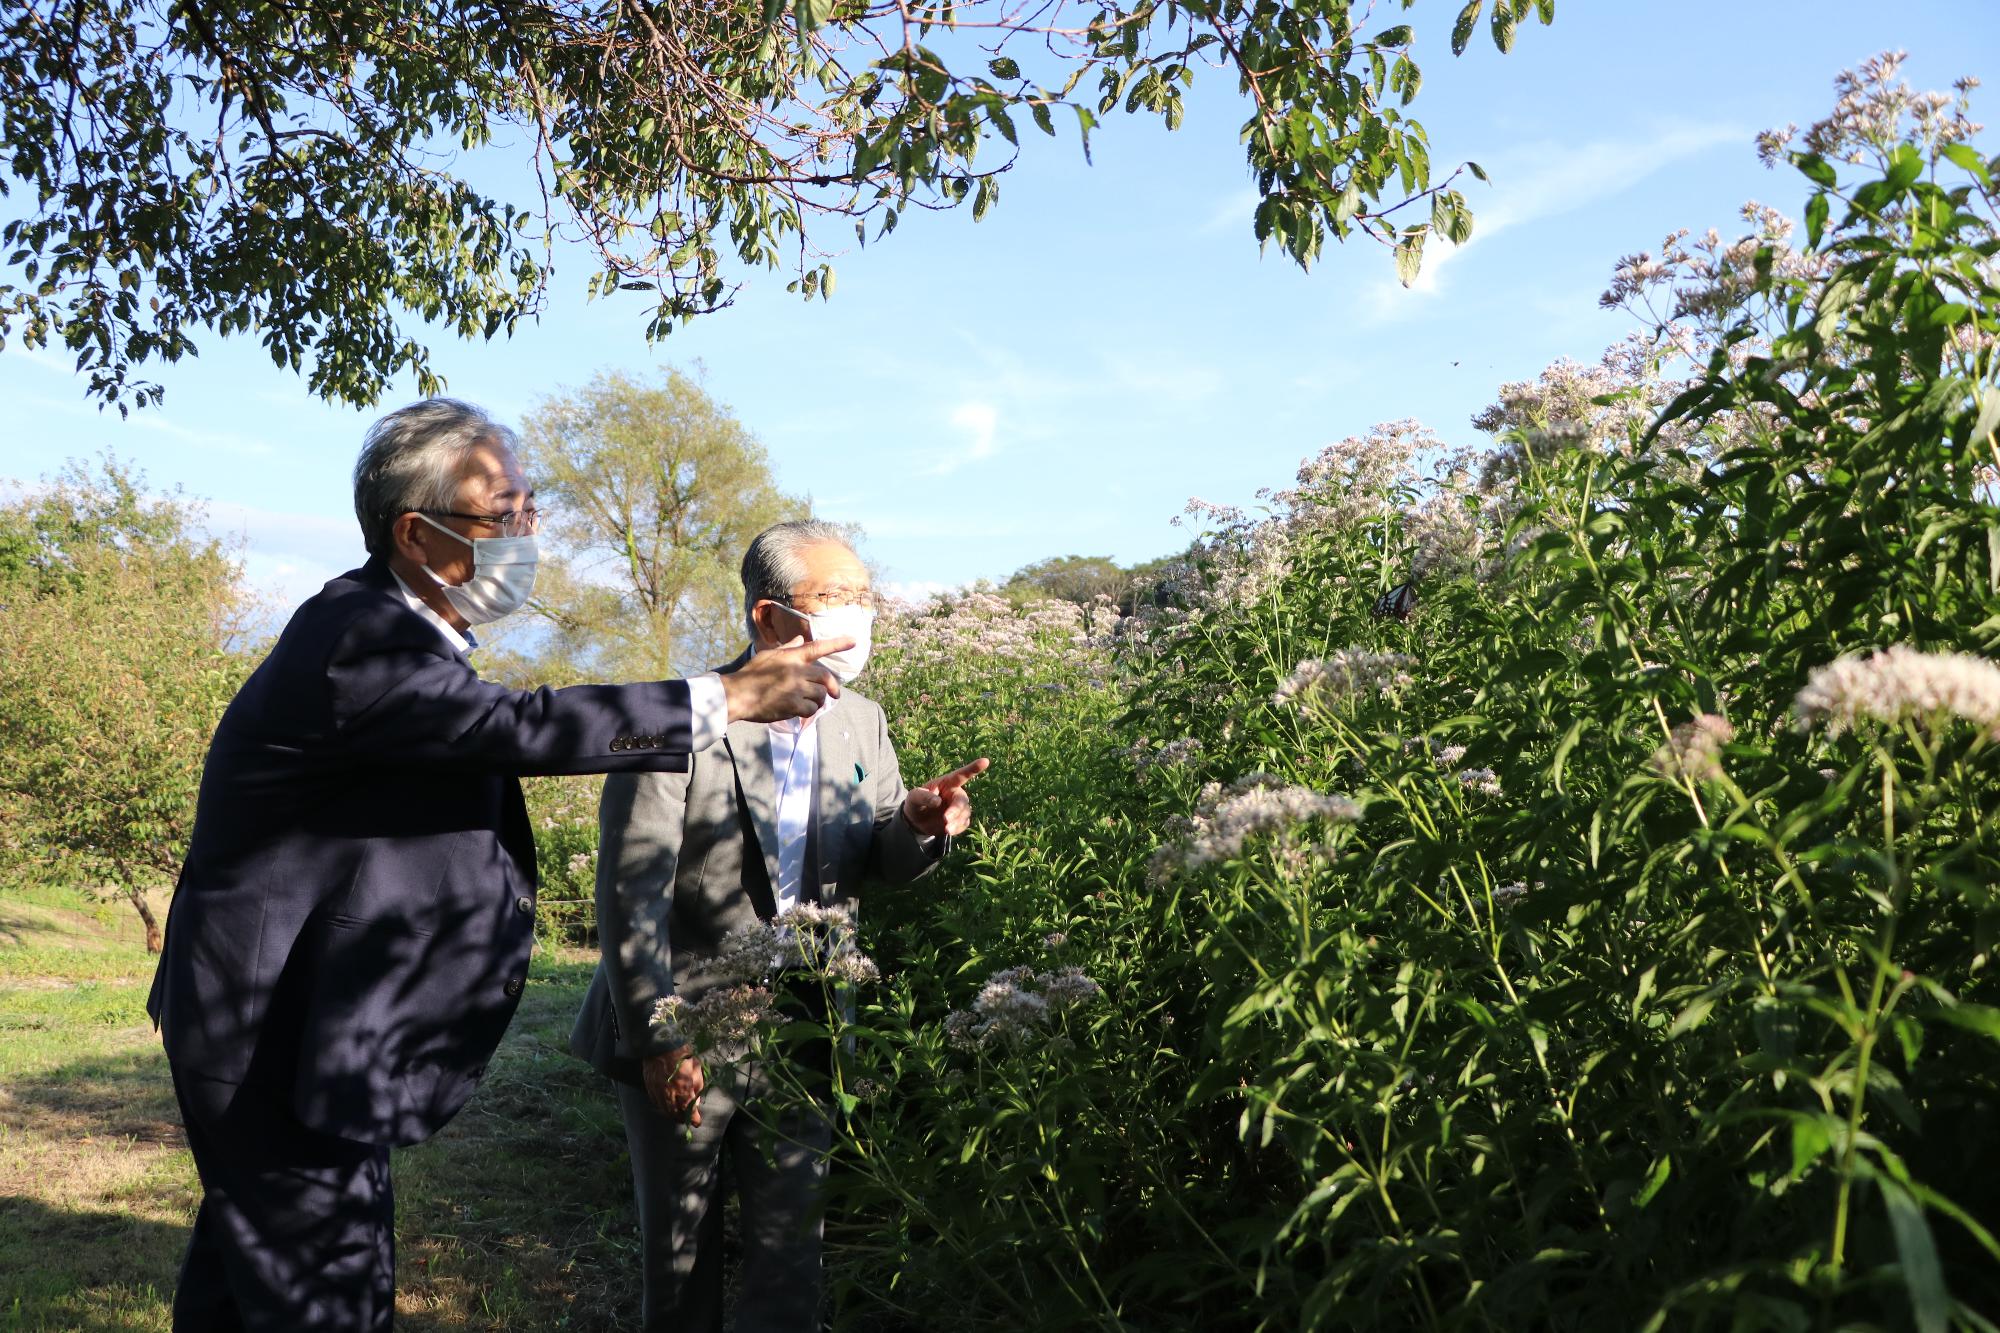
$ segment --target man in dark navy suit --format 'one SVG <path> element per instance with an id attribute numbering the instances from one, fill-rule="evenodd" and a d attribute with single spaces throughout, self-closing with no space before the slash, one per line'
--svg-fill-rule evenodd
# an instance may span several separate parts
<path id="1" fill-rule="evenodd" d="M 470 405 L 434 398 L 390 414 L 371 428 L 354 474 L 355 505 L 370 559 L 303 604 L 224 714 L 208 752 L 191 839 L 148 1009 L 159 1025 L 204 1194 L 174 1300 L 174 1327 L 182 1333 L 389 1329 L 394 1315 L 393 1210 L 388 1150 L 435 1134 L 472 1094 L 521 997 L 532 945 L 537 872 L 518 775 L 681 771 L 733 721 L 811 716 L 840 686 L 818 658 L 852 645 L 849 639 L 766 654 L 727 677 L 516 692 L 481 680 L 467 658 L 475 626 L 519 608 L 532 585 L 539 514 L 507 430 Z"/>

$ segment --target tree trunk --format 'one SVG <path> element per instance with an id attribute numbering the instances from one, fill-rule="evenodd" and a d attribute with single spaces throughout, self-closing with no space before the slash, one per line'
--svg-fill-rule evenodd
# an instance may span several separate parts
<path id="1" fill-rule="evenodd" d="M 136 884 L 128 883 L 125 888 L 126 895 L 144 924 L 146 949 L 151 954 L 160 954 L 163 946 L 163 936 L 156 918 L 146 899 L 144 890 Z"/>

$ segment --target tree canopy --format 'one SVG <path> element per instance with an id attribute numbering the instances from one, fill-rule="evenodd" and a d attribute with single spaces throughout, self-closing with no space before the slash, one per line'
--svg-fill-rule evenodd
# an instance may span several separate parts
<path id="1" fill-rule="evenodd" d="M 739 564 L 751 539 L 771 523 L 806 515 L 807 504 L 777 488 L 763 445 L 691 376 L 669 367 L 650 380 L 605 371 L 579 390 L 559 391 L 531 407 L 522 424 L 521 455 L 549 517 L 542 528 L 547 554 L 529 607 L 544 631 L 530 652 L 504 667 L 507 674 L 542 681 L 651 679 L 706 669 L 733 652 L 743 638 Z"/>
<path id="2" fill-rule="evenodd" d="M 145 922 L 149 947 L 157 951 L 161 936 L 145 895 L 172 882 L 191 829 L 202 758 L 218 718 L 255 659 L 236 649 L 248 610 L 239 568 L 228 551 L 202 531 L 200 510 L 176 496 L 148 497 L 140 475 L 109 460 L 94 471 L 73 464 L 45 490 L 0 505 L 0 618 L 8 647 L 0 655 L 0 859 L 30 862 L 40 873 L 98 888 L 108 882 Z"/>
<path id="3" fill-rule="evenodd" d="M 1242 139 L 1258 192 L 1253 234 L 1303 265 L 1357 230 L 1393 247 L 1406 282 L 1433 231 L 1463 241 L 1473 223 L 1455 171 L 1434 173 L 1424 127 L 1404 113 L 1421 86 L 1413 27 L 1346 0 L 1218 0 L 1013 6 L 998 0 L 724 0 L 700 5 L 586 0 L 346 0 L 309 6 L 254 0 L 222 7 L 191 0 L 25 0 L 0 15 L 0 189 L 13 182 L 0 235 L 0 339 L 68 349 L 98 401 L 125 408 L 162 397 L 142 368 L 196 353 L 199 331 L 252 335 L 326 398 L 369 405 L 403 372 L 427 394 L 439 389 L 420 320 L 475 338 L 507 333 L 542 309 L 559 235 L 580 236 L 596 267 L 590 290 L 641 289 L 656 297 L 649 337 L 728 304 L 747 271 L 786 268 L 803 297 L 832 294 L 831 245 L 880 238 L 913 209 L 991 208 L 1027 130 L 1088 136 L 1119 110 L 1178 126 L 1196 78 L 1232 79 L 1250 108 Z M 1452 49 L 1462 53 L 1483 21 L 1503 52 L 1525 19 L 1553 20 L 1553 0 L 1453 0 Z"/>

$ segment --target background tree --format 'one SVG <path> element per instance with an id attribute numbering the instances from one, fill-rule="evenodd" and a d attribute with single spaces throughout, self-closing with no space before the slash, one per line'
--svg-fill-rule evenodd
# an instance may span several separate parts
<path id="1" fill-rule="evenodd" d="M 522 458 L 550 515 L 542 531 L 548 551 L 530 607 L 537 633 L 512 635 L 521 646 L 503 671 L 542 680 L 651 679 L 705 669 L 733 653 L 743 638 L 739 567 L 747 542 L 770 523 L 807 515 L 807 503 L 778 489 L 763 445 L 694 379 L 670 367 L 647 381 L 609 370 L 580 390 L 560 392 L 540 402 L 523 418 Z"/>
<path id="2" fill-rule="evenodd" d="M 404 370 L 429 394 L 441 387 L 411 316 L 488 339 L 541 309 L 558 230 L 582 236 L 598 266 L 590 291 L 637 287 L 658 296 L 650 336 L 728 304 L 745 269 L 790 267 L 804 297 L 832 292 L 824 231 L 879 239 L 913 208 L 991 207 L 1028 123 L 1050 136 L 1073 121 L 1082 140 L 1117 108 L 1178 126 L 1196 76 L 1232 79 L 1251 111 L 1241 137 L 1259 193 L 1253 232 L 1303 265 L 1356 229 L 1392 246 L 1407 282 L 1432 231 L 1463 241 L 1472 222 L 1453 170 L 1434 180 L 1425 130 L 1402 113 L 1420 89 L 1413 28 L 1346 0 L 1008 4 L 1003 0 L 724 0 L 698 5 L 550 0 L 203 5 L 189 0 L 25 0 L 0 11 L 0 138 L 18 212 L 0 228 L 0 337 L 67 347 L 102 402 L 157 402 L 162 390 L 135 377 L 144 363 L 192 354 L 196 328 L 254 335 L 325 397 L 367 405 Z M 1554 0 L 1452 0 L 1454 50 L 1462 52 L 1483 18 L 1503 52 L 1525 18 L 1552 21 Z M 503 157 L 476 176 L 521 182 L 511 198 L 472 185 L 474 150 Z"/>
<path id="3" fill-rule="evenodd" d="M 249 611 L 237 565 L 223 546 L 200 531 L 200 510 L 178 497 L 148 498 L 139 475 L 108 459 L 96 472 L 73 464 L 46 490 L 0 507 L 0 721 L 0 851 L 46 875 L 96 888 L 107 883 L 145 922 L 148 949 L 158 951 L 161 931 L 145 894 L 172 881 L 191 829 L 202 760 L 215 723 L 255 659 L 240 650 Z"/>
<path id="4" fill-rule="evenodd" d="M 1110 597 L 1122 614 L 1132 614 L 1135 605 L 1152 600 L 1159 585 L 1176 571 L 1182 557 L 1173 554 L 1123 567 L 1108 557 L 1070 555 L 1043 559 L 1019 568 L 999 590 L 1015 603 L 1051 597 L 1085 606 L 1099 597 Z"/>

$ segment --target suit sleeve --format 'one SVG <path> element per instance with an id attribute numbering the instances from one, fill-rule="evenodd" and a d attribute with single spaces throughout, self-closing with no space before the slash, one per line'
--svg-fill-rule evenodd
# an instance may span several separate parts
<path id="1" fill-rule="evenodd" d="M 482 679 L 465 661 L 445 648 L 432 628 L 411 616 L 357 621 L 334 647 L 326 672 L 331 698 L 331 743 L 342 756 L 390 760 L 413 766 L 462 767 L 534 776 L 685 769 L 694 745 L 689 686 L 682 680 L 517 691 Z"/>
<path id="2" fill-rule="evenodd" d="M 886 714 L 877 707 L 876 759 L 872 767 L 873 797 L 876 813 L 866 872 L 871 879 L 893 884 L 910 882 L 928 873 L 950 849 L 950 836 L 921 837 L 901 813 L 907 790 L 901 774 L 899 760 L 887 730 Z"/>
<path id="3" fill-rule="evenodd" d="M 606 780 L 600 805 L 600 846 L 595 896 L 602 962 L 618 1029 L 627 1050 L 639 1057 L 665 1052 L 669 1045 L 654 1033 L 650 1021 L 655 1002 L 676 992 L 670 925 L 674 887 L 684 829 L 689 778 L 686 773 L 613 774 Z"/>

